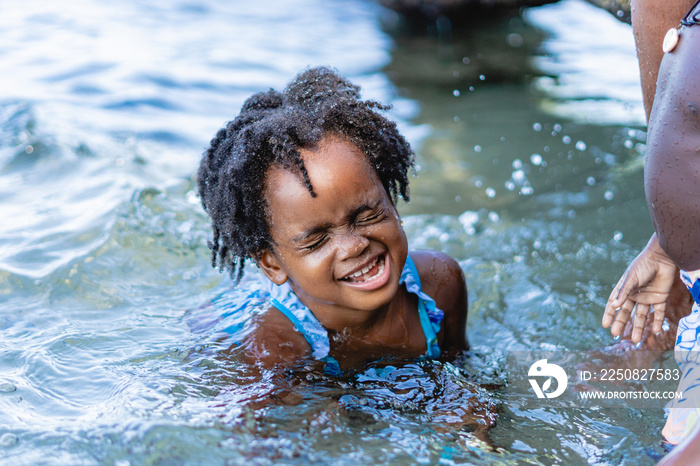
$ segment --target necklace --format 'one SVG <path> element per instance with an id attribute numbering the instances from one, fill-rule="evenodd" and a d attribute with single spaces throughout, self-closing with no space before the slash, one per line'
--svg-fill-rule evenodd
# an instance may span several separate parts
<path id="1" fill-rule="evenodd" d="M 700 0 L 696 0 L 696 1 L 686 14 L 681 20 L 679 26 L 668 30 L 663 40 L 662 49 L 664 53 L 671 53 L 676 47 L 680 39 L 680 30 L 682 26 L 691 27 L 700 23 L 700 11 L 693 13 L 700 2 Z"/>

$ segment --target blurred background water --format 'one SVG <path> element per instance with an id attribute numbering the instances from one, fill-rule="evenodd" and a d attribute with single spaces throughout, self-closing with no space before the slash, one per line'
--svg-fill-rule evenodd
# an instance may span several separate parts
<path id="1" fill-rule="evenodd" d="M 508 403 L 501 392 L 506 354 L 517 350 L 586 351 L 611 344 L 609 334 L 599 324 L 608 291 L 652 232 L 643 194 L 644 116 L 631 28 L 581 0 L 570 0 L 513 13 L 424 21 L 407 19 L 368 0 L 227 2 L 202 1 L 46 2 L 31 0 L 5 7 L 0 18 L 0 383 L 0 464 L 39 464 L 436 463 L 515 464 L 652 464 L 664 451 L 659 435 L 664 419 L 661 408 L 638 410 L 626 405 L 608 412 L 590 408 L 552 409 L 533 403 Z M 186 315 L 231 287 L 230 279 L 209 267 L 209 225 L 195 194 L 193 174 L 209 140 L 252 92 L 284 86 L 301 68 L 329 64 L 363 87 L 363 96 L 394 105 L 391 115 L 417 151 L 418 169 L 411 186 L 411 205 L 400 205 L 411 247 L 443 249 L 460 261 L 470 286 L 469 338 L 473 346 L 470 364 L 406 364 L 392 373 L 371 368 L 353 382 L 332 380 L 311 373 L 295 378 L 300 404 L 251 409 L 245 401 L 274 389 L 270 380 L 246 381 L 225 343 L 191 329 Z M 493 448 L 436 414 L 468 405 L 473 396 L 498 405 L 497 425 L 489 434 Z M 251 268 L 242 288 L 259 286 L 261 277 Z"/>

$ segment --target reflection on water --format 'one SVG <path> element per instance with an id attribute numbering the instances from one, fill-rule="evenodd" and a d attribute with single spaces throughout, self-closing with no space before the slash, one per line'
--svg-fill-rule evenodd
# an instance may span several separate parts
<path id="1" fill-rule="evenodd" d="M 0 47 L 0 85 L 0 274 L 0 462 L 78 464 L 336 462 L 342 464 L 402 462 L 545 463 L 652 463 L 663 451 L 659 443 L 663 412 L 634 410 L 550 409 L 530 401 L 503 403 L 505 354 L 514 350 L 585 351 L 611 343 L 599 320 L 610 286 L 651 233 L 642 187 L 643 119 L 631 30 L 580 0 L 524 10 L 521 14 L 425 24 L 409 23 L 369 2 L 199 2 L 121 3 L 118 7 L 82 0 L 67 6 L 28 1 L 0 16 L 4 39 Z M 346 379 L 329 379 L 311 368 L 291 371 L 281 386 L 266 374 L 254 380 L 238 364 L 230 342 L 214 332 L 217 322 L 200 319 L 198 329 L 185 316 L 228 289 L 231 281 L 209 268 L 208 225 L 194 192 L 193 173 L 207 141 L 253 91 L 282 85 L 305 65 L 331 64 L 363 86 L 364 96 L 395 104 L 393 115 L 416 149 L 420 169 L 411 186 L 412 204 L 399 206 L 412 247 L 442 249 L 460 260 L 470 288 L 469 338 L 474 347 L 463 362 L 382 362 Z M 488 425 L 494 404 L 499 414 L 487 437 L 477 435 L 479 419 Z M 260 287 L 261 277 L 251 268 L 241 288 Z M 272 395 L 279 401 L 254 411 L 249 405 Z M 456 422 L 470 408 L 473 424 Z"/>

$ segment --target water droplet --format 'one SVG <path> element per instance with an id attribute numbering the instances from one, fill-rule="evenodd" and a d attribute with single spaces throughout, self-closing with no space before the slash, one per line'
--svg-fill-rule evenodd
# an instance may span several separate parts
<path id="1" fill-rule="evenodd" d="M 452 91 L 453 95 L 453 96 L 458 97 L 460 96 L 460 91 L 456 89 Z"/>
<path id="2" fill-rule="evenodd" d="M 33 153 L 34 149 L 32 145 L 27 145 L 25 148 L 25 153 L 29 154 Z"/>
<path id="3" fill-rule="evenodd" d="M 191 190 L 186 193 L 186 199 L 189 204 L 193 204 L 194 205 L 199 204 L 199 197 L 197 193 L 193 190 Z"/>
<path id="4" fill-rule="evenodd" d="M 512 179 L 517 183 L 523 183 L 525 180 L 525 174 L 523 170 L 517 170 L 512 173 Z"/>
<path id="5" fill-rule="evenodd" d="M 468 234 L 474 234 L 476 231 L 476 225 L 478 221 L 478 213 L 471 211 L 466 211 L 458 217 L 458 220 Z"/>
<path id="6" fill-rule="evenodd" d="M 587 178 L 587 184 L 590 186 L 594 186 L 596 183 L 596 181 L 594 177 L 591 176 Z"/>
<path id="7" fill-rule="evenodd" d="M 534 153 L 536 154 L 532 154 L 530 158 L 531 162 L 535 165 L 538 166 L 542 163 L 542 159 L 543 160 L 541 155 Z"/>
<path id="8" fill-rule="evenodd" d="M 630 149 L 634 146 L 634 142 L 628 139 L 624 141 L 624 144 L 625 148 Z"/>
<path id="9" fill-rule="evenodd" d="M 506 40 L 508 44 L 512 47 L 517 48 L 522 46 L 524 41 L 521 35 L 520 35 L 516 33 L 511 33 L 507 35 Z"/>
<path id="10" fill-rule="evenodd" d="M 562 142 L 567 145 L 571 143 L 571 138 L 567 135 L 566 135 L 562 137 Z"/>
<path id="11" fill-rule="evenodd" d="M 460 117 L 458 116 L 454 116 L 453 118 L 454 122 L 458 122 L 461 121 Z"/>
<path id="12" fill-rule="evenodd" d="M 622 232 L 616 231 L 613 236 L 614 241 L 619 242 L 623 239 L 623 235 Z"/>
<path id="13" fill-rule="evenodd" d="M 521 194 L 524 195 L 531 195 L 534 193 L 534 189 L 530 186 L 523 186 L 520 191 Z"/>
<path id="14" fill-rule="evenodd" d="M 542 129 L 542 125 L 538 122 L 537 122 L 533 124 L 533 130 L 537 132 L 540 132 Z"/>
<path id="15" fill-rule="evenodd" d="M 482 148 L 480 145 L 475 145 L 474 147 L 474 151 L 478 153 L 481 152 Z"/>
<path id="16" fill-rule="evenodd" d="M 485 192 L 488 198 L 494 198 L 496 194 L 496 190 L 494 188 L 488 187 L 490 188 L 486 188 Z"/>
<path id="17" fill-rule="evenodd" d="M 614 193 L 611 191 L 609 190 L 604 193 L 604 198 L 609 201 L 613 200 L 614 196 Z"/>
<path id="18" fill-rule="evenodd" d="M 515 159 L 512 164 L 512 167 L 517 170 L 522 168 L 522 161 L 519 159 Z"/>
<path id="19" fill-rule="evenodd" d="M 567 217 L 570 219 L 572 219 L 576 217 L 576 212 L 573 210 L 569 210 L 567 213 Z"/>
<path id="20" fill-rule="evenodd" d="M 482 82 L 483 81 L 486 79 L 485 75 L 481 74 L 480 76 L 479 74 L 479 78 Z"/>
<path id="21" fill-rule="evenodd" d="M 489 212 L 488 217 L 491 222 L 496 223 L 499 221 L 499 215 L 495 212 Z"/>
<path id="22" fill-rule="evenodd" d="M 562 126 L 559 124 L 555 124 L 553 128 L 556 133 L 557 131 L 557 133 L 562 131 Z"/>
<path id="23" fill-rule="evenodd" d="M 470 64 L 470 60 L 469 57 L 463 57 L 462 61 L 466 66 L 466 64 Z"/>
<path id="24" fill-rule="evenodd" d="M 474 86 L 470 86 L 469 89 L 470 92 L 473 92 L 475 90 Z"/>
<path id="25" fill-rule="evenodd" d="M 515 189 L 515 183 L 512 183 L 514 182 L 509 180 L 505 182 L 505 186 L 507 190 L 512 191 Z"/>
<path id="26" fill-rule="evenodd" d="M 587 146 L 586 146 L 585 142 L 579 140 L 579 141 L 576 142 L 575 146 L 579 151 L 583 151 L 585 150 Z"/>

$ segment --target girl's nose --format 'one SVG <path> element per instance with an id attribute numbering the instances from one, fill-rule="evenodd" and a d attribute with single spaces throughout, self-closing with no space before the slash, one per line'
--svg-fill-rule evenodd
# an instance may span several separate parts
<path id="1" fill-rule="evenodd" d="M 339 248 L 341 259 L 357 257 L 361 255 L 366 250 L 370 243 L 368 238 L 360 234 L 352 233 L 348 233 L 339 238 L 341 243 Z"/>

